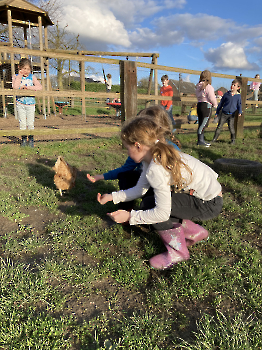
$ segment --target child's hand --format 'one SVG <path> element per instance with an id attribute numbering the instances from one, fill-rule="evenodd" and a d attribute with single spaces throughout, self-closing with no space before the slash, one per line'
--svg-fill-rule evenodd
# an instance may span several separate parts
<path id="1" fill-rule="evenodd" d="M 100 204 L 103 205 L 107 203 L 108 202 L 113 200 L 112 194 L 107 194 L 101 195 L 99 192 L 97 195 L 97 199 Z"/>
<path id="2" fill-rule="evenodd" d="M 121 210 L 117 210 L 117 211 L 110 213 L 107 214 L 111 219 L 117 223 L 122 223 L 126 222 L 130 220 L 131 215 L 129 211 Z"/>
<path id="3" fill-rule="evenodd" d="M 101 174 L 100 176 L 100 174 L 93 176 L 92 176 L 89 174 L 87 174 L 87 178 L 90 182 L 94 183 L 99 180 L 103 180 L 104 178 L 105 177 Z"/>

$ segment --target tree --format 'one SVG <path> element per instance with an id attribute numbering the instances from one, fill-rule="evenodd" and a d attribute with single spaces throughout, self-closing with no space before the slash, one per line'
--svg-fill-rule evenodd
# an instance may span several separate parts
<path id="1" fill-rule="evenodd" d="M 55 26 L 49 32 L 49 48 L 58 49 L 69 50 L 76 49 L 80 49 L 80 45 L 78 39 L 79 35 L 78 37 L 69 39 L 69 34 L 66 29 L 67 26 L 63 28 L 61 28 L 58 21 Z M 56 69 L 57 73 L 57 81 L 58 87 L 61 91 L 63 88 L 63 76 L 69 75 L 73 72 L 76 72 L 76 69 L 74 69 L 72 64 L 71 64 L 70 60 L 58 59 L 53 59 L 49 61 L 51 66 Z"/>
<path id="2" fill-rule="evenodd" d="M 49 0 L 51 1 L 43 0 L 31 0 L 30 2 L 34 4 L 42 9 L 47 12 L 52 21 L 55 22 L 55 26 L 48 26 L 48 45 L 50 49 L 75 50 L 82 50 L 84 49 L 79 40 L 79 35 L 73 36 L 67 29 L 67 25 L 61 28 L 59 20 L 61 19 L 63 8 L 63 4 L 61 0 Z M 79 69 L 78 62 L 74 61 L 67 60 L 61 59 L 49 59 L 50 67 L 56 70 L 58 88 L 61 90 L 63 89 L 63 77 L 69 76 L 73 73 L 79 73 Z M 93 72 L 93 68 L 89 66 L 84 69 L 88 72 Z"/>
<path id="3" fill-rule="evenodd" d="M 149 77 L 144 77 L 140 79 L 139 79 L 137 83 L 137 86 L 138 88 L 148 90 L 149 82 Z M 151 87 L 151 92 L 154 92 L 154 79 L 153 79 Z"/>

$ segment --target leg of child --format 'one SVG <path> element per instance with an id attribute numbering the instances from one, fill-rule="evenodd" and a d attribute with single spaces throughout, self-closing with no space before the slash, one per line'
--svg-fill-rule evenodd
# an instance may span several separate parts
<path id="1" fill-rule="evenodd" d="M 197 104 L 198 122 L 198 128 L 197 132 L 198 136 L 198 145 L 209 146 L 210 146 L 210 144 L 205 142 L 204 135 L 204 131 L 207 126 L 212 113 L 212 108 L 208 108 L 209 104 L 207 103 L 201 102 Z"/>
<path id="2" fill-rule="evenodd" d="M 200 241 L 207 238 L 209 234 L 208 231 L 201 226 L 192 221 L 207 220 L 217 217 L 220 213 L 222 209 L 223 203 L 222 197 L 218 196 L 213 199 L 209 201 L 203 201 L 203 200 L 191 195 L 182 193 L 172 193 L 172 201 L 171 220 L 177 222 L 178 218 L 179 218 L 183 228 L 187 246 L 191 246 Z"/>
<path id="3" fill-rule="evenodd" d="M 235 144 L 235 135 L 234 120 L 234 115 L 231 115 L 228 119 L 228 127 L 231 134 L 231 144 Z"/>
<path id="4" fill-rule="evenodd" d="M 203 200 L 191 195 L 182 193 L 172 193 L 172 205 L 171 216 L 169 220 L 165 222 L 151 225 L 157 230 L 167 230 L 171 228 L 173 223 L 181 223 L 184 229 L 184 234 L 187 242 L 187 246 L 194 244 L 208 237 L 208 232 L 202 227 L 189 220 L 198 221 L 211 219 L 217 217 L 221 211 L 223 205 L 223 201 L 222 197 L 217 197 L 210 201 L 203 201 Z M 155 204 L 154 196 L 153 196 L 142 199 L 141 209 L 145 210 L 154 208 Z"/>
<path id="5" fill-rule="evenodd" d="M 33 130 L 34 129 L 35 113 L 35 105 L 26 105 L 27 124 L 27 126 L 29 130 Z"/>
<path id="6" fill-rule="evenodd" d="M 181 224 L 177 223 L 173 224 L 171 220 L 157 224 L 153 224 L 153 226 L 157 231 L 166 248 L 166 251 L 155 256 L 150 258 L 149 262 L 152 268 L 163 270 L 169 268 L 175 264 L 189 259 L 189 254 L 185 238 L 184 230 Z M 154 196 L 149 196 L 142 199 L 142 210 L 151 209 L 155 206 L 155 201 Z"/>
<path id="7" fill-rule="evenodd" d="M 17 111 L 19 120 L 20 130 L 26 130 L 26 112 L 25 105 L 21 104 L 22 103 L 17 103 Z"/>
<path id="8" fill-rule="evenodd" d="M 175 122 L 172 111 L 173 111 L 173 107 L 172 104 L 168 110 L 166 110 L 169 116 L 172 123 L 173 127 L 175 127 L 176 122 Z"/>
<path id="9" fill-rule="evenodd" d="M 32 130 L 34 129 L 35 111 L 35 105 L 28 105 L 26 106 L 27 124 L 28 130 Z M 28 138 L 28 145 L 33 148 L 34 146 L 34 137 L 31 133 Z"/>
<path id="10" fill-rule="evenodd" d="M 221 131 L 224 124 L 227 120 L 228 119 L 228 115 L 227 115 L 223 113 L 222 113 L 219 119 L 217 128 L 216 129 L 214 137 L 212 141 L 215 142 L 216 142 L 219 136 Z"/>

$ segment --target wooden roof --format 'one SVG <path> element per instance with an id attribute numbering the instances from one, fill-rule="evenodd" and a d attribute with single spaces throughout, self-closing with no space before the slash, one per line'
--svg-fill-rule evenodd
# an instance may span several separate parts
<path id="1" fill-rule="evenodd" d="M 171 79 L 170 78 L 169 83 L 172 87 L 175 95 L 177 95 L 179 90 L 180 90 L 180 93 L 188 94 L 192 95 L 191 94 L 195 95 L 195 84 L 190 82 L 185 82 L 181 80 L 181 81 Z"/>
<path id="2" fill-rule="evenodd" d="M 218 92 L 218 91 L 222 91 L 223 94 L 229 90 L 223 87 L 221 87 L 216 90 L 215 91 L 216 96 Z"/>
<path id="3" fill-rule="evenodd" d="M 31 25 L 38 23 L 38 16 L 42 17 L 43 26 L 53 25 L 53 23 L 49 17 L 47 12 L 40 8 L 24 0 L 0 0 L 0 23 L 6 24 L 8 23 L 7 16 L 7 10 L 10 9 L 11 13 L 12 19 L 20 21 L 24 21 L 26 23 L 23 25 L 27 25 L 26 22 L 30 21 Z"/>

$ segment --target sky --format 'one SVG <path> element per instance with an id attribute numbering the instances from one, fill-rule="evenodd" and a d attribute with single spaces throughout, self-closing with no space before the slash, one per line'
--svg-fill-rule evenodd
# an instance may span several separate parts
<path id="1" fill-rule="evenodd" d="M 67 30 L 75 35 L 79 35 L 80 41 L 87 50 L 137 52 L 146 52 L 159 53 L 158 64 L 168 66 L 197 70 L 208 69 L 212 72 L 253 77 L 258 73 L 262 77 L 262 4 L 261 0 L 254 0 L 250 3 L 242 0 L 235 1 L 221 0 L 216 2 L 203 0 L 199 1 L 192 0 L 68 0 L 63 0 L 63 8 L 59 22 L 61 26 L 68 25 Z M 183 74 L 183 80 L 197 79 L 199 77 L 187 77 Z"/>

